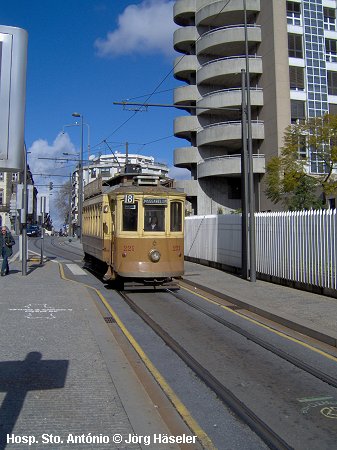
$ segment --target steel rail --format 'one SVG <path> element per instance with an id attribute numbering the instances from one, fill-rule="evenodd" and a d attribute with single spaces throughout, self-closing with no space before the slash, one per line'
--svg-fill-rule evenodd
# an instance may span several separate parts
<path id="1" fill-rule="evenodd" d="M 53 247 L 57 250 L 61 250 L 59 252 L 55 252 L 55 250 L 52 250 L 56 253 L 55 256 L 61 256 L 64 258 L 65 258 L 64 253 L 71 253 L 79 257 L 79 258 L 83 258 L 84 256 L 84 254 L 73 251 L 68 248 L 66 250 L 59 247 L 54 243 L 55 239 L 55 238 L 52 237 L 50 241 L 49 241 L 52 247 Z M 33 245 L 38 249 L 40 249 L 40 245 L 37 244 L 38 240 L 40 242 L 41 240 L 38 236 L 37 238 L 33 240 Z M 69 259 L 69 261 L 75 261 L 70 259 Z"/>
<path id="2" fill-rule="evenodd" d="M 333 387 L 337 389 L 337 379 L 317 369 L 284 351 L 267 342 L 262 339 L 255 336 L 251 333 L 234 324 L 211 312 L 199 305 L 196 305 L 193 301 L 185 299 L 177 293 L 167 290 L 172 295 L 176 298 L 223 325 L 263 348 L 269 351 L 300 369 L 310 374 Z"/>
<path id="3" fill-rule="evenodd" d="M 270 449 L 277 450 L 291 450 L 292 448 L 250 409 L 204 367 L 185 349 L 157 323 L 143 310 L 123 291 L 118 291 L 119 294 L 133 311 L 142 318 L 143 321 L 166 343 L 196 374 L 208 387 L 212 389 L 217 396 L 246 424 L 268 445 Z"/>

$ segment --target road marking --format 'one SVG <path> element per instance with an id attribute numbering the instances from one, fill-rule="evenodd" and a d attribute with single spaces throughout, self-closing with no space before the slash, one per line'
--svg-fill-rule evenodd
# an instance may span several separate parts
<path id="1" fill-rule="evenodd" d="M 232 314 L 240 317 L 245 320 L 250 322 L 258 326 L 267 330 L 272 333 L 277 335 L 287 340 L 291 341 L 312 351 L 313 352 L 317 353 L 326 358 L 337 362 L 337 357 L 333 356 L 326 352 L 314 347 L 311 345 L 290 336 L 280 331 L 275 330 L 269 326 L 259 322 L 256 320 L 246 316 L 220 303 L 210 299 L 182 285 L 181 288 L 208 302 L 218 306 L 223 309 Z"/>
<path id="2" fill-rule="evenodd" d="M 73 274 L 74 275 L 87 275 L 87 273 L 81 268 L 76 264 L 66 264 L 66 265 L 68 268 Z"/>
<path id="3" fill-rule="evenodd" d="M 31 319 L 56 319 L 55 313 L 64 312 L 70 312 L 73 310 L 71 309 L 56 308 L 52 306 L 48 306 L 47 304 L 29 304 L 21 308 L 10 308 L 9 311 L 22 311 L 25 313 L 25 317 Z"/>
<path id="4" fill-rule="evenodd" d="M 170 400 L 173 405 L 194 434 L 195 434 L 205 450 L 216 450 L 216 448 L 209 437 L 192 416 L 189 411 L 175 393 L 166 380 L 157 369 L 151 361 L 133 336 L 128 330 L 117 314 L 100 291 L 92 286 L 70 279 L 65 276 L 62 264 L 59 263 L 60 276 L 64 280 L 80 284 L 94 291 L 100 299 L 130 343 L 154 378 Z"/>
<path id="5" fill-rule="evenodd" d="M 320 411 L 322 415 L 326 417 L 326 418 L 333 419 L 337 419 L 337 407 L 331 406 L 323 408 L 321 411 Z"/>

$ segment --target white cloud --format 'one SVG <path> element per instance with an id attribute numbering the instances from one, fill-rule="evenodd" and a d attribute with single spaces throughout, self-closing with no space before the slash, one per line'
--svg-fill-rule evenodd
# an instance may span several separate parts
<path id="1" fill-rule="evenodd" d="M 39 139 L 33 142 L 29 150 L 28 161 L 30 169 L 33 174 L 34 182 L 40 194 L 52 194 L 50 197 L 50 214 L 54 225 L 57 230 L 63 222 L 64 218 L 60 216 L 55 203 L 56 197 L 58 192 L 57 185 L 62 185 L 68 181 L 70 173 L 75 169 L 76 161 L 62 162 L 52 158 L 63 158 L 76 159 L 76 150 L 67 133 L 59 133 L 51 145 L 45 139 Z M 49 182 L 53 182 L 55 188 L 50 192 L 48 189 Z M 75 154 L 74 156 L 64 156 L 63 152 Z M 64 177 L 54 176 L 55 175 L 64 175 Z M 47 176 L 40 176 L 35 174 L 42 174 Z M 39 158 L 50 158 L 52 159 L 37 159 Z"/>
<path id="2" fill-rule="evenodd" d="M 168 176 L 171 178 L 178 180 L 190 180 L 191 178 L 191 172 L 187 169 L 175 167 L 171 167 L 169 170 Z"/>
<path id="3" fill-rule="evenodd" d="M 100 38 L 95 41 L 95 46 L 100 57 L 110 57 L 128 54 L 145 54 L 162 53 L 168 56 L 173 55 L 173 32 L 178 27 L 174 24 L 172 16 L 173 0 L 144 0 L 141 4 L 128 6 L 118 18 L 118 25 L 117 29 L 108 33 L 105 39 Z"/>
<path id="4" fill-rule="evenodd" d="M 40 158 L 72 158 L 67 156 L 63 155 L 64 152 L 69 153 L 75 153 L 75 147 L 71 141 L 67 133 L 60 133 L 51 145 L 45 140 L 41 139 L 35 140 L 28 150 L 29 154 L 29 165 L 32 173 L 47 174 L 55 174 L 57 169 L 60 169 L 62 163 L 52 159 L 37 159 Z M 75 161 L 71 164 L 75 166 Z M 69 172 L 72 170 L 70 167 Z"/>

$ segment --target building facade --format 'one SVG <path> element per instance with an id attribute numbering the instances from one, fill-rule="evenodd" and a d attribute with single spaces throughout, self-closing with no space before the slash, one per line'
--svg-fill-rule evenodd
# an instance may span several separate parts
<path id="1" fill-rule="evenodd" d="M 185 83 L 174 92 L 174 104 L 187 105 L 186 110 L 189 114 L 175 118 L 174 135 L 187 140 L 189 145 L 176 148 L 174 154 L 174 166 L 188 168 L 191 172 L 191 180 L 180 182 L 193 206 L 194 214 L 211 214 L 241 208 L 241 163 L 242 141 L 241 113 L 242 93 L 241 71 L 246 68 L 246 47 L 248 51 L 250 86 L 253 169 L 256 211 L 263 211 L 280 209 L 265 197 L 264 177 L 266 165 L 271 157 L 279 154 L 283 141 L 284 132 L 287 126 L 305 118 L 320 116 L 327 112 L 337 113 L 337 49 L 336 0 L 176 0 L 174 7 L 174 21 L 180 26 L 174 33 L 174 48 L 183 54 L 175 60 L 174 76 Z M 309 170 L 313 173 L 319 173 L 321 165 L 315 154 L 309 154 Z M 245 4 L 247 21 L 245 26 Z"/>
<path id="2" fill-rule="evenodd" d="M 102 155 L 96 158 L 92 157 L 92 161 L 90 164 L 83 166 L 83 182 L 84 186 L 99 177 L 105 180 L 111 178 L 122 171 L 126 164 L 140 165 L 143 174 L 148 174 L 157 175 L 161 177 L 166 177 L 169 170 L 167 165 L 155 161 L 154 157 L 137 154 L 125 154 L 117 152 L 113 154 Z M 72 223 L 76 225 L 78 218 L 78 212 L 79 174 L 77 168 L 72 175 L 72 197 L 71 201 L 72 219 Z"/>
<path id="3" fill-rule="evenodd" d="M 18 207 L 17 203 L 18 191 L 17 185 L 23 183 L 23 174 L 18 172 L 10 172 L 0 171 L 0 225 L 8 226 L 8 228 L 19 232 L 19 224 L 20 220 L 18 210 L 15 214 L 14 208 L 11 212 L 11 207 Z M 37 190 L 34 184 L 34 180 L 31 172 L 29 166 L 27 168 L 27 183 L 29 194 L 29 209 L 27 213 L 27 223 L 35 223 L 37 218 Z M 32 189 L 29 189 L 30 185 Z"/>

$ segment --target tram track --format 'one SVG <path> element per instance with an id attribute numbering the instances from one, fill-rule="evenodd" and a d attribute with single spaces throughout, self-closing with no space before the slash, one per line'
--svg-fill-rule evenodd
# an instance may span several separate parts
<path id="1" fill-rule="evenodd" d="M 57 245 L 54 238 L 51 238 L 48 242 L 53 249 L 53 254 L 54 252 L 56 257 L 61 257 L 65 258 L 64 253 L 76 255 L 78 260 L 78 258 L 83 259 L 83 252 L 77 252 L 68 248 L 70 247 L 68 245 L 66 250 L 61 249 L 59 244 Z M 33 245 L 37 250 L 41 250 L 41 239 L 35 239 L 29 242 L 33 242 Z M 70 261 L 75 262 L 75 257 L 74 259 L 66 258 Z M 37 243 L 40 242 L 40 244 Z"/>
<path id="2" fill-rule="evenodd" d="M 198 311 L 235 332 L 265 349 L 271 352 L 275 355 L 292 364 L 300 369 L 335 388 L 337 388 L 337 379 L 308 364 L 296 357 L 291 355 L 279 348 L 258 337 L 238 326 L 211 312 L 205 308 L 187 299 L 175 292 L 168 290 L 168 292 L 176 298 Z"/>
<path id="3" fill-rule="evenodd" d="M 128 305 L 165 343 L 168 347 L 174 351 L 215 394 L 246 424 L 272 449 L 285 450 L 293 449 L 291 447 L 246 405 L 237 397 L 222 383 L 214 376 L 201 364 L 181 345 L 153 319 L 134 301 L 124 292 L 119 290 L 119 294 Z"/>

